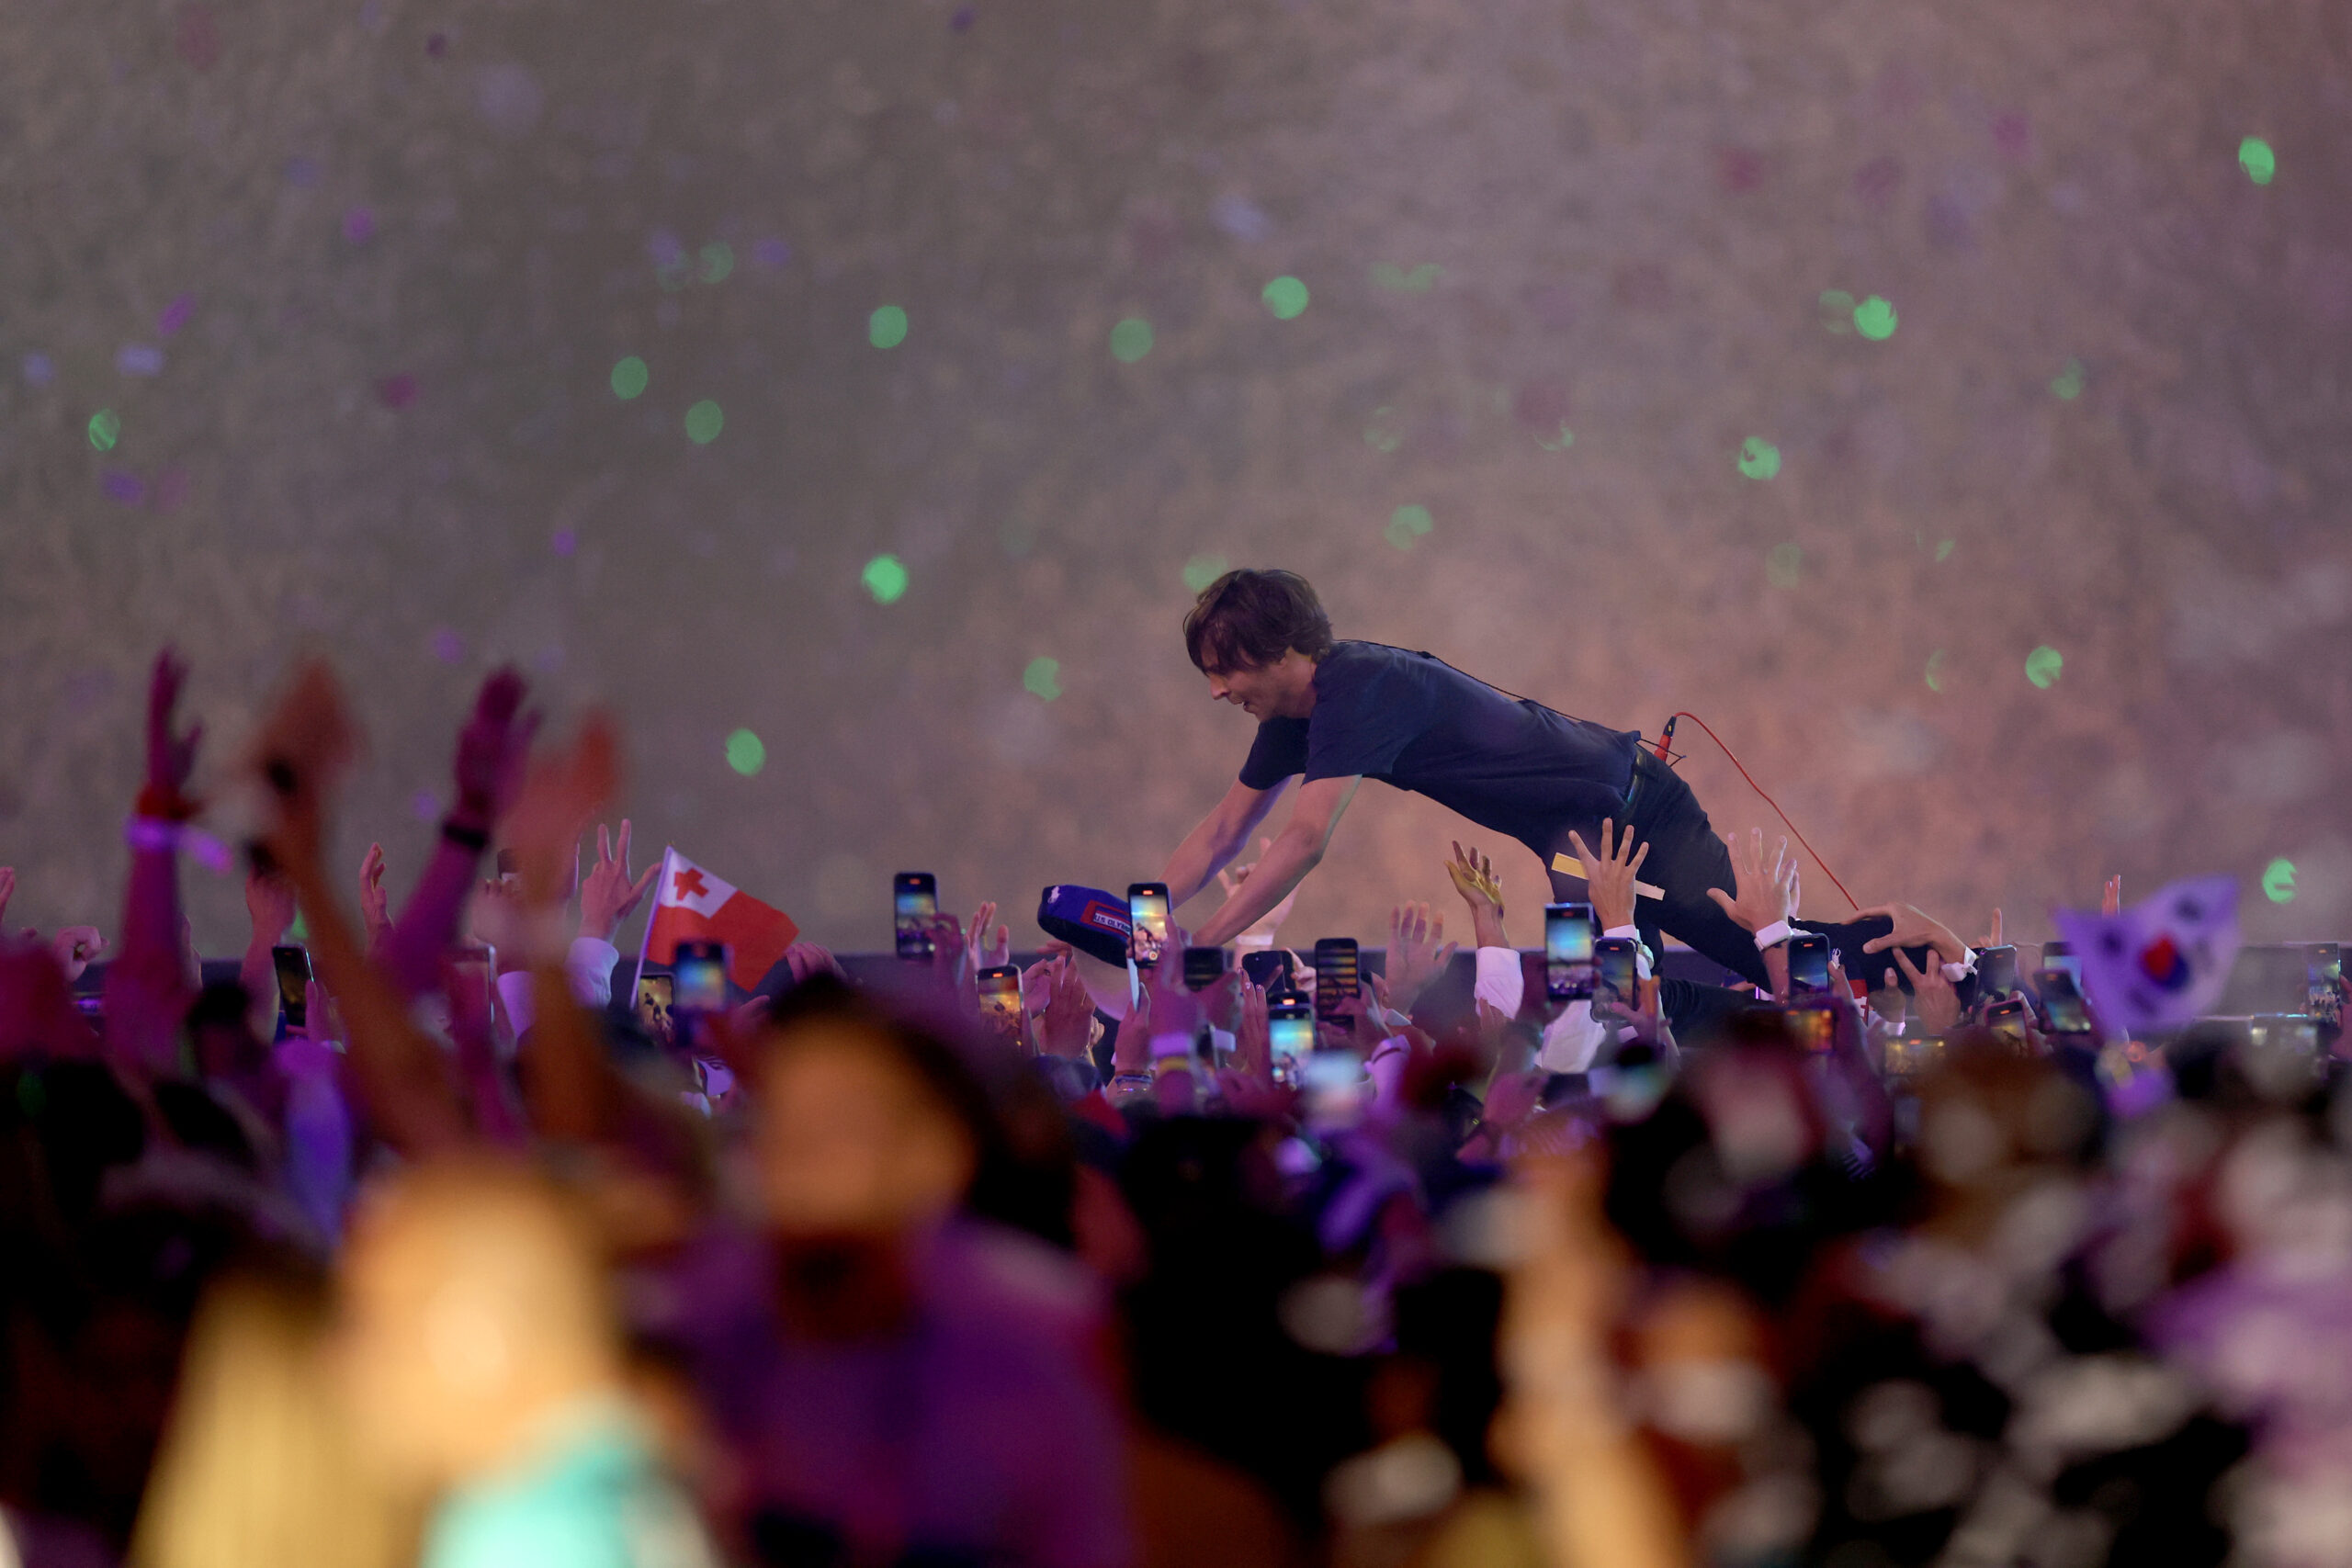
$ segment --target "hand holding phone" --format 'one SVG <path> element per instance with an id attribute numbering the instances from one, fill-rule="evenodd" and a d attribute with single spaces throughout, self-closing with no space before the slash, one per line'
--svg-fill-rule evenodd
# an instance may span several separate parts
<path id="1" fill-rule="evenodd" d="M 1127 888 L 1131 931 L 1129 954 L 1139 970 L 1156 966 L 1170 939 L 1170 898 L 1165 883 L 1135 883 Z"/>
<path id="2" fill-rule="evenodd" d="M 1637 942 L 1624 938 L 1601 938 L 1594 943 L 1596 998 L 1604 998 L 1631 1011 L 1638 1008 L 1640 999 L 1637 962 Z"/>
<path id="3" fill-rule="evenodd" d="M 1360 991 L 1358 942 L 1352 938 L 1329 938 L 1317 940 L 1313 958 L 1316 974 L 1315 1010 L 1318 1021 L 1341 1024 L 1348 1021 L 1343 1005 L 1356 998 Z"/>
<path id="4" fill-rule="evenodd" d="M 290 1031 L 301 1031 L 307 1027 L 307 990 L 313 973 L 307 948 L 297 945 L 275 945 L 271 950 L 273 966 L 287 1025 Z"/>
<path id="5" fill-rule="evenodd" d="M 1218 947 L 1191 946 L 1184 948 L 1182 976 L 1186 987 L 1196 992 L 1204 990 L 1216 984 L 1227 971 L 1225 949 Z"/>
<path id="6" fill-rule="evenodd" d="M 1022 976 L 1019 968 L 1009 964 L 982 968 L 977 976 L 977 988 L 983 1027 L 992 1039 L 1017 1048 L 1023 1042 L 1025 1018 L 1022 991 Z"/>
<path id="7" fill-rule="evenodd" d="M 933 925 L 938 915 L 936 879 L 933 874 L 921 872 L 899 873 L 893 882 L 893 917 L 898 957 L 912 961 L 927 961 L 933 956 Z"/>
<path id="8" fill-rule="evenodd" d="M 1545 906 L 1545 988 L 1547 997 L 1556 1001 L 1593 997 L 1595 985 L 1595 928 L 1590 904 L 1557 903 Z"/>
<path id="9" fill-rule="evenodd" d="M 1829 947 L 1827 936 L 1816 932 L 1798 931 L 1790 938 L 1785 948 L 1788 962 L 1790 998 L 1793 1003 L 1827 995 L 1831 987 L 1828 965 Z"/>

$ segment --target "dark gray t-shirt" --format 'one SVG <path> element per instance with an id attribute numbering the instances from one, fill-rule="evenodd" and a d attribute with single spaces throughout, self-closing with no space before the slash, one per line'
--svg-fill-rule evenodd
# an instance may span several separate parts
<path id="1" fill-rule="evenodd" d="M 1265 790 L 1295 774 L 1311 780 L 1360 774 L 1427 795 L 1481 826 L 1517 839 L 1543 856 L 1556 851 L 1571 829 L 1591 835 L 1602 817 L 1622 817 L 1638 736 L 1567 716 L 1531 700 L 1515 698 L 1426 654 L 1373 643 L 1339 641 L 1316 669 L 1316 706 L 1306 719 L 1276 718 L 1264 721 L 1239 775 L 1243 784 Z"/>

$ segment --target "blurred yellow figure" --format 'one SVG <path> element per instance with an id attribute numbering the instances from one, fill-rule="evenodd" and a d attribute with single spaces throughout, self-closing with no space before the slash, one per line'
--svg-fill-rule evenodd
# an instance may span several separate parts
<path id="1" fill-rule="evenodd" d="M 520 1166 L 464 1158 L 416 1168 L 362 1206 L 343 1265 L 342 1375 L 360 1444 L 392 1478 L 438 1495 L 424 1540 L 424 1568 L 477 1568 L 526 1562 L 540 1568 L 700 1568 L 714 1559 L 688 1499 L 657 1467 L 646 1422 L 627 1398 L 620 1341 L 599 1248 L 582 1214 L 548 1181 Z"/>
<path id="2" fill-rule="evenodd" d="M 360 1459 L 326 1371 L 332 1306 L 324 1277 L 290 1260 L 277 1267 L 240 1269 L 214 1283 L 199 1313 L 187 1348 L 176 1401 L 140 1513 L 129 1561 L 138 1568 L 393 1568 L 414 1561 L 416 1512 L 401 1506 Z"/>

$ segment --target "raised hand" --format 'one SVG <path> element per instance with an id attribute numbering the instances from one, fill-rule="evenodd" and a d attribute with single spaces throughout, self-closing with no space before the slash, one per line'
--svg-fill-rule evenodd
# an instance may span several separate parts
<path id="1" fill-rule="evenodd" d="M 2122 889 L 2122 878 L 2120 873 L 2108 878 L 2104 884 L 2102 897 L 2102 915 L 2111 917 L 2120 914 Z"/>
<path id="2" fill-rule="evenodd" d="M 79 979 L 88 966 L 108 946 L 107 940 L 95 927 L 84 925 L 62 928 L 51 941 L 51 951 L 66 976 L 69 983 Z"/>
<path id="3" fill-rule="evenodd" d="M 1295 905 L 1298 890 L 1295 886 L 1276 906 L 1236 937 L 1236 941 L 1244 946 L 1256 945 L 1254 942 L 1242 940 L 1262 937 L 1270 946 L 1273 936 Z M 1219 870 L 1217 874 L 1221 887 L 1228 900 L 1238 892 L 1256 867 L 1256 862 L 1247 865 Z M 1272 838 L 1261 838 L 1261 857 L 1272 850 Z"/>
<path id="4" fill-rule="evenodd" d="M 582 884 L 580 937 L 611 943 L 620 925 L 638 906 L 662 869 L 659 860 L 647 867 L 642 874 L 632 879 L 629 865 L 632 823 L 624 818 L 616 839 L 606 826 L 599 823 L 597 862 Z"/>
<path id="5" fill-rule="evenodd" d="M 1649 852 L 1647 843 L 1635 846 L 1630 822 L 1621 838 L 1614 835 L 1613 820 L 1603 819 L 1600 836 L 1600 853 L 1597 856 L 1577 833 L 1571 832 L 1570 842 L 1585 869 L 1585 876 L 1598 930 L 1606 931 L 1634 924 L 1636 874 Z"/>
<path id="6" fill-rule="evenodd" d="M 1924 969 L 1915 966 L 1899 945 L 1893 951 L 1896 964 L 1911 986 L 1913 1002 L 1927 1034 L 1940 1035 L 1955 1028 L 1962 1012 L 1958 994 L 1951 982 L 1945 977 L 1940 963 L 1931 962 Z"/>
<path id="7" fill-rule="evenodd" d="M 1883 915 L 1893 922 L 1890 932 L 1863 943 L 1865 953 L 1877 953 L 1892 948 L 1933 947 L 1943 963 L 1963 963 L 1969 949 L 1958 935 L 1912 905 L 1889 903 L 1858 911 L 1856 920 Z"/>
<path id="8" fill-rule="evenodd" d="M 519 673 L 505 666 L 488 676 L 479 693 L 473 712 L 459 734 L 454 766 L 457 798 L 451 818 L 465 826 L 486 833 L 494 828 L 516 803 L 523 786 L 531 744 L 540 722 L 538 714 L 521 711 L 526 688 Z"/>
<path id="9" fill-rule="evenodd" d="M 1269 1010 L 1266 991 L 1244 977 L 1240 987 L 1238 1017 L 1235 1032 L 1237 1066 L 1248 1077 L 1270 1083 L 1272 1077 Z"/>
<path id="10" fill-rule="evenodd" d="M 494 751 L 501 767 L 528 763 L 519 790 L 500 795 L 482 826 L 507 817 L 507 836 L 519 863 L 526 902 L 541 908 L 560 902 L 578 843 L 587 824 L 619 789 L 619 736 L 608 714 L 592 711 L 571 747 L 553 749 L 533 761 L 526 748 L 537 720 L 514 723 L 510 705 L 503 720 L 487 724 L 480 708 L 459 741 L 460 775 L 470 751 L 476 766 L 486 773 Z M 501 679 L 494 675 L 484 690 L 484 707 L 491 706 L 492 689 Z M 515 680 L 514 701 L 519 701 L 520 682 Z"/>
<path id="11" fill-rule="evenodd" d="M 175 711 L 187 678 L 187 667 L 173 649 L 167 647 L 158 653 L 152 673 L 145 726 L 146 784 L 160 798 L 141 805 L 142 815 L 183 818 L 191 813 L 185 795 L 202 735 L 201 724 L 194 725 L 183 735 L 175 733 Z"/>
<path id="12" fill-rule="evenodd" d="M 1092 1000 L 1072 960 L 1064 958 L 1042 961 L 1039 966 L 1046 971 L 1047 1002 L 1036 1016 L 1035 1027 L 1035 1043 L 1039 1055 L 1075 1059 L 1086 1057 L 1091 1043 L 1091 1027 L 1094 1010 Z"/>
<path id="13" fill-rule="evenodd" d="M 357 750 L 357 730 L 341 685 L 323 660 L 313 660 L 301 668 L 260 728 L 252 759 L 272 798 L 277 818 L 262 836 L 265 847 L 283 865 L 299 860 L 306 868 L 316 864 L 329 798 Z"/>
<path id="14" fill-rule="evenodd" d="M 785 958 L 797 987 L 820 974 L 830 974 L 845 980 L 846 975 L 830 950 L 817 943 L 796 941 L 786 952 Z"/>
<path id="15" fill-rule="evenodd" d="M 244 892 L 254 946 L 266 946 L 282 941 L 296 919 L 297 904 L 294 887 L 281 875 L 254 868 L 248 872 Z"/>
<path id="16" fill-rule="evenodd" d="M 1456 890 L 1467 907 L 1472 919 L 1474 941 L 1480 947 L 1509 947 L 1502 922 L 1505 911 L 1501 887 L 1489 861 L 1474 848 L 1466 850 L 1456 841 L 1445 868 Z"/>
<path id="17" fill-rule="evenodd" d="M 12 867 L 0 866 L 0 918 L 5 918 L 5 912 L 16 888 L 17 874 Z"/>
<path id="18" fill-rule="evenodd" d="M 965 935 L 966 948 L 976 973 L 979 968 L 1002 966 L 1010 963 L 1011 935 L 1009 925 L 997 923 L 991 934 L 989 928 L 998 914 L 998 905 L 993 901 L 984 901 L 971 917 Z"/>
<path id="19" fill-rule="evenodd" d="M 2004 929 L 2003 911 L 1996 907 L 1992 912 L 1987 934 L 1983 944 L 1986 949 L 2005 945 L 2003 938 Z"/>
<path id="20" fill-rule="evenodd" d="M 387 894 L 384 886 L 386 864 L 380 843 L 371 843 L 360 869 L 359 899 L 367 944 L 371 954 L 378 951 L 391 927 Z"/>
<path id="21" fill-rule="evenodd" d="M 1781 837 L 1769 863 L 1764 857 L 1762 829 L 1755 829 L 1745 846 L 1736 837 L 1727 842 L 1736 884 L 1734 893 L 1710 887 L 1708 895 L 1735 922 L 1752 933 L 1796 916 L 1801 897 L 1801 885 L 1796 859 L 1788 853 L 1788 839 Z"/>
<path id="22" fill-rule="evenodd" d="M 1409 1013 L 1427 987 L 1442 973 L 1458 949 L 1458 943 L 1442 943 L 1443 927 L 1442 917 L 1433 917 L 1428 904 L 1406 903 L 1392 909 L 1386 961 L 1388 981 L 1398 1010 Z"/>

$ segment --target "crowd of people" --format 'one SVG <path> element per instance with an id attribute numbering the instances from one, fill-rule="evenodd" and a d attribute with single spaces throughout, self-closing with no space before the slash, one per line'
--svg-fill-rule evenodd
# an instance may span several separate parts
<path id="1" fill-rule="evenodd" d="M 1128 976 L 1066 942 L 1043 942 L 1009 1028 L 987 1021 L 976 977 L 1012 957 L 995 907 L 933 923 L 918 956 L 857 986 L 821 947 L 795 945 L 765 994 L 652 1013 L 615 985 L 617 935 L 648 893 L 612 803 L 620 747 L 605 720 L 547 741 L 513 673 L 490 678 L 456 741 L 454 807 L 397 914 L 374 850 L 351 891 L 322 851 L 356 737 L 332 673 L 299 671 L 234 773 L 267 805 L 247 851 L 253 936 L 237 979 L 207 984 L 179 906 L 200 733 L 178 715 L 185 671 L 168 652 L 155 663 L 120 925 L 0 943 L 0 1565 L 168 1568 L 1020 1564 L 1048 1568 L 1475 1565 L 2314 1563 L 2352 1560 L 2351 1111 L 2325 1048 L 2298 1056 L 2218 1027 L 2149 1042 L 2047 1032 L 1970 940 L 1905 905 L 1833 961 L 1831 987 L 1792 1007 L 1785 962 L 1728 985 L 1643 975 L 1630 995 L 1561 999 L 1477 849 L 1435 854 L 1461 910 L 1400 903 L 1360 993 L 1317 1007 L 1321 1076 L 1274 1051 L 1269 991 L 1238 965 L 1210 978 L 1170 960 Z M 1792 860 L 1737 842 L 1719 909 L 1747 934 L 1804 926 Z M 1599 931 L 1633 928 L 1644 847 L 1612 823 L 1577 850 Z M 315 977 L 291 1002 L 272 956 L 298 923 Z M 1237 941 L 1280 953 L 1280 906 Z M 1312 997 L 1312 964 L 1255 968 Z"/>

